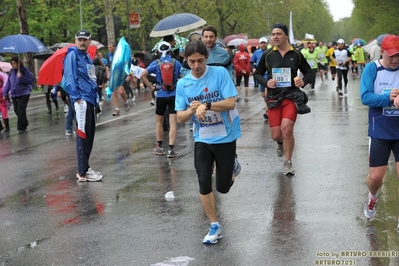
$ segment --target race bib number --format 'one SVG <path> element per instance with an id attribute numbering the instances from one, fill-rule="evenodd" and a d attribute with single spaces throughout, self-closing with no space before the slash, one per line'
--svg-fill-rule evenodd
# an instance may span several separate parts
<path id="1" fill-rule="evenodd" d="M 291 68 L 272 68 L 272 75 L 273 79 L 277 81 L 277 88 L 291 87 Z"/>
<path id="2" fill-rule="evenodd" d="M 315 66 L 315 62 L 313 60 L 309 60 L 307 61 L 310 67 L 313 68 Z"/>
<path id="3" fill-rule="evenodd" d="M 96 82 L 97 80 L 97 78 L 95 74 L 95 69 L 94 65 L 90 64 L 87 64 L 87 72 L 90 78 L 91 79 Z"/>
<path id="4" fill-rule="evenodd" d="M 223 137 L 227 135 L 226 128 L 223 121 L 221 113 L 208 110 L 206 113 L 205 117 L 203 120 L 199 120 L 199 137 L 202 139 L 206 139 L 219 137 Z"/>

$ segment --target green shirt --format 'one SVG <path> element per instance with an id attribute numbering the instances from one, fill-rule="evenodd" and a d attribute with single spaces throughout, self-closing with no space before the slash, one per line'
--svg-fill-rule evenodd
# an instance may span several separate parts
<path id="1" fill-rule="evenodd" d="M 314 51 L 312 54 L 309 50 L 303 54 L 308 63 L 312 70 L 313 69 L 317 69 L 318 67 L 319 54 L 318 54 Z"/>
<path id="2" fill-rule="evenodd" d="M 322 63 L 323 63 L 327 64 L 328 62 L 327 58 L 326 57 L 327 52 L 328 50 L 326 46 L 322 46 L 321 49 L 318 45 L 315 49 L 315 54 L 316 52 L 319 56 L 321 64 Z"/>

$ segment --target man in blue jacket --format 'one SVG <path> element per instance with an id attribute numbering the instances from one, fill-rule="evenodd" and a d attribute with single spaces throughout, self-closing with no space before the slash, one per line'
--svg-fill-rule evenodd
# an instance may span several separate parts
<path id="1" fill-rule="evenodd" d="M 97 86 L 94 66 L 92 60 L 87 52 L 91 40 L 91 36 L 89 32 L 84 30 L 80 30 L 75 35 L 75 45 L 68 48 L 67 54 L 64 61 L 63 88 L 69 93 L 72 106 L 75 112 L 77 124 L 77 132 L 76 145 L 78 165 L 78 172 L 75 177 L 80 181 L 97 181 L 101 180 L 103 176 L 99 172 L 95 172 L 89 165 L 89 160 L 93 145 L 95 131 L 96 107 L 99 101 L 97 91 Z"/>

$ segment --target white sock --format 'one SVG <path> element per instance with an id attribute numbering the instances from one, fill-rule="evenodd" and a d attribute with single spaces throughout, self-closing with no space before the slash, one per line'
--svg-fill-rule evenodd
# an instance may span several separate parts
<path id="1" fill-rule="evenodd" d="M 219 222 L 213 222 L 212 221 L 211 226 L 214 225 L 220 226 Z"/>
<path id="2" fill-rule="evenodd" d="M 371 192 L 369 192 L 369 197 L 370 197 L 375 200 L 376 199 L 378 199 L 378 192 L 374 195 L 371 194 Z"/>

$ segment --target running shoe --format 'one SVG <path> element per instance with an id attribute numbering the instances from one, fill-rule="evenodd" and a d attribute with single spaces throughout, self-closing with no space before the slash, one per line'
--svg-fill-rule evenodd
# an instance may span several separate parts
<path id="1" fill-rule="evenodd" d="M 153 154 L 156 155 L 164 155 L 165 153 L 162 147 L 159 147 L 159 145 L 156 145 L 153 151 Z"/>
<path id="2" fill-rule="evenodd" d="M 234 176 L 236 177 L 240 174 L 241 168 L 241 166 L 239 162 L 238 161 L 238 157 L 236 153 L 235 158 L 233 172 L 234 172 Z"/>
<path id="3" fill-rule="evenodd" d="M 174 149 L 169 149 L 167 154 L 167 158 L 172 158 L 176 157 L 178 153 L 175 152 Z"/>
<path id="4" fill-rule="evenodd" d="M 284 175 L 294 175 L 295 173 L 295 171 L 292 166 L 292 162 L 291 160 L 287 160 L 285 161 L 284 162 Z"/>
<path id="5" fill-rule="evenodd" d="M 236 96 L 236 102 L 240 102 L 241 98 L 240 96 Z"/>
<path id="6" fill-rule="evenodd" d="M 155 105 L 155 99 L 153 98 L 150 103 L 151 105 Z"/>
<path id="7" fill-rule="evenodd" d="M 93 182 L 100 181 L 103 177 L 104 176 L 96 172 L 88 172 L 90 171 L 86 172 L 85 176 L 80 176 L 79 172 L 78 174 L 77 172 L 76 177 L 80 182 Z"/>
<path id="8" fill-rule="evenodd" d="M 368 203 L 365 204 L 364 209 L 364 216 L 365 214 L 366 218 L 371 219 L 375 216 L 376 212 L 376 207 L 378 200 L 378 198 L 376 199 L 371 198 L 369 193 L 369 198 Z"/>
<path id="9" fill-rule="evenodd" d="M 130 109 L 129 103 L 127 101 L 124 105 L 125 109 L 125 112 L 128 112 Z"/>
<path id="10" fill-rule="evenodd" d="M 244 102 L 248 102 L 250 100 L 246 97 L 245 96 Z"/>
<path id="11" fill-rule="evenodd" d="M 210 229 L 207 235 L 204 237 L 203 242 L 205 244 L 215 244 L 219 241 L 218 240 L 222 238 L 222 227 L 215 224 L 213 225 L 211 225 Z"/>
<path id="12" fill-rule="evenodd" d="M 277 141 L 277 150 L 276 148 L 277 156 L 279 157 L 283 157 L 284 155 L 283 143 L 278 143 Z"/>
<path id="13" fill-rule="evenodd" d="M 321 85 L 324 85 L 324 80 L 322 78 Z"/>
<path id="14" fill-rule="evenodd" d="M 115 110 L 112 115 L 115 116 L 119 116 L 120 114 L 119 109 L 115 109 Z"/>
<path id="15" fill-rule="evenodd" d="M 72 136 L 70 135 L 76 134 L 76 132 L 71 130 L 66 130 L 66 131 L 65 135 L 68 136 Z"/>
<path id="16" fill-rule="evenodd" d="M 343 93 L 342 90 L 339 90 L 339 96 L 342 97 L 343 97 Z"/>

